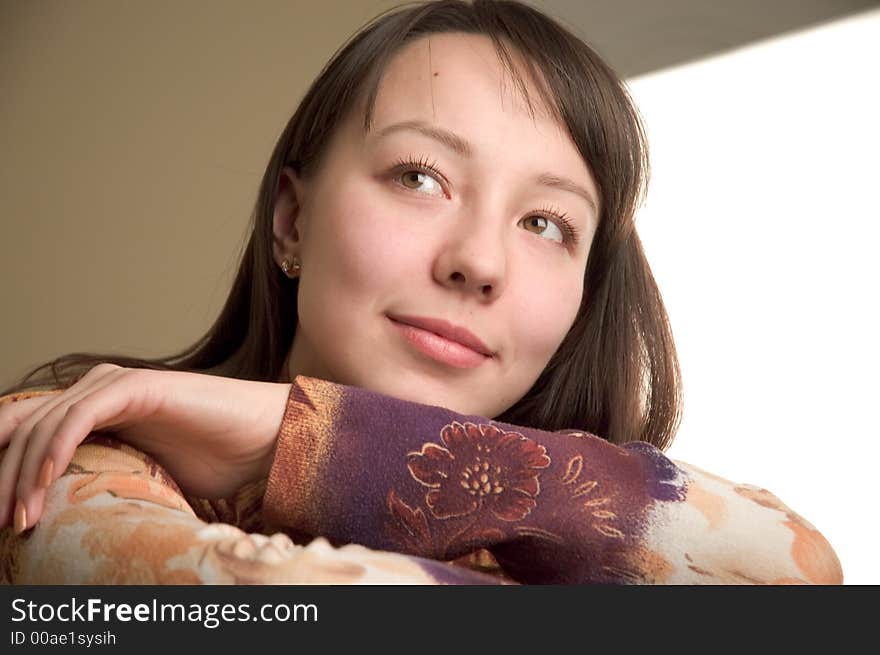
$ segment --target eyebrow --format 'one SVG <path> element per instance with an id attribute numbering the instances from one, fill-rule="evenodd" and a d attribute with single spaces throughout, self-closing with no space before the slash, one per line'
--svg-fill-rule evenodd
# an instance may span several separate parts
<path id="1" fill-rule="evenodd" d="M 382 138 L 399 131 L 414 131 L 437 141 L 452 151 L 465 158 L 472 159 L 475 149 L 468 141 L 451 131 L 417 120 L 410 120 L 392 124 L 383 128 L 377 132 L 376 139 Z M 591 194 L 582 186 L 567 178 L 549 173 L 541 173 L 534 178 L 534 182 L 540 185 L 567 191 L 580 196 L 590 205 L 594 212 L 598 215 L 597 205 Z"/>

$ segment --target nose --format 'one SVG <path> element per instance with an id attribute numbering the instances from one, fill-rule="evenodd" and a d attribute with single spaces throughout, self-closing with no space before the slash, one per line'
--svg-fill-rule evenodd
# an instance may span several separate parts
<path id="1" fill-rule="evenodd" d="M 453 233 L 449 234 L 435 260 L 434 275 L 436 281 L 450 289 L 475 297 L 482 302 L 488 302 L 498 297 L 502 292 L 506 283 L 507 251 L 503 230 L 497 221 L 481 221 L 466 217 L 461 220 Z"/>

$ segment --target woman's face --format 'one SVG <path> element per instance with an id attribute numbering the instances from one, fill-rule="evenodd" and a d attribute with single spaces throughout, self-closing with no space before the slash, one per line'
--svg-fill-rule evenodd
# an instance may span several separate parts
<path id="1" fill-rule="evenodd" d="M 487 37 L 447 33 L 409 43 L 389 64 L 378 93 L 372 129 L 364 134 L 362 109 L 352 113 L 336 133 L 315 175 L 302 181 L 288 168 L 283 175 L 275 211 L 276 259 L 297 254 L 302 264 L 298 297 L 299 322 L 288 362 L 289 379 L 300 374 L 364 388 L 406 400 L 446 407 L 461 413 L 495 417 L 514 404 L 531 388 L 573 323 L 582 299 L 585 266 L 598 218 L 596 184 L 566 131 L 539 106 L 537 90 L 529 89 L 538 115 L 533 121 Z"/>

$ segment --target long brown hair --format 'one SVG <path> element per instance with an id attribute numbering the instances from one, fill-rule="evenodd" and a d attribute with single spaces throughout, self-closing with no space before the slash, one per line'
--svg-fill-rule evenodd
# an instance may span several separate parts
<path id="1" fill-rule="evenodd" d="M 96 363 L 111 362 L 121 366 L 199 372 L 260 381 L 278 381 L 297 326 L 297 282 L 282 274 L 272 257 L 274 207 L 282 168 L 292 166 L 303 179 L 314 173 L 338 124 L 365 100 L 364 130 L 369 130 L 380 79 L 388 61 L 407 43 L 430 34 L 456 32 L 488 36 L 531 111 L 534 107 L 511 54 L 518 54 L 543 103 L 566 128 L 596 180 L 601 200 L 601 215 L 587 263 L 582 304 L 573 326 L 530 391 L 496 420 L 548 430 L 575 429 L 591 432 L 617 444 L 640 439 L 664 449 L 670 445 L 682 413 L 679 365 L 665 308 L 635 229 L 634 215 L 643 200 L 648 180 L 648 151 L 643 125 L 623 82 L 591 48 L 548 16 L 520 2 L 499 0 L 445 0 L 405 4 L 380 15 L 359 31 L 336 52 L 309 89 L 276 144 L 263 177 L 251 219 L 251 235 L 225 306 L 207 333 L 183 351 L 167 357 L 145 359 L 90 353 L 72 353 L 37 367 L 3 394 L 43 386 L 68 387 Z"/>

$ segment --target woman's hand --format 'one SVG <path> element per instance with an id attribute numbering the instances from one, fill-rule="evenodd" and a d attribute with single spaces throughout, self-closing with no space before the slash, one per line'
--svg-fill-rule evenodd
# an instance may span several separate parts
<path id="1" fill-rule="evenodd" d="M 245 484 L 268 475 L 290 388 L 290 384 L 257 382 L 192 373 L 125 368 L 106 363 L 94 367 L 74 385 L 60 393 L 0 405 L 0 448 L 9 445 L 0 463 L 0 530 L 16 519 L 16 530 L 33 526 L 42 515 L 45 489 L 66 470 L 76 448 L 93 430 L 108 433 L 155 458 L 187 494 L 208 498 L 228 497 Z M 24 511 L 16 503 L 21 499 Z"/>

